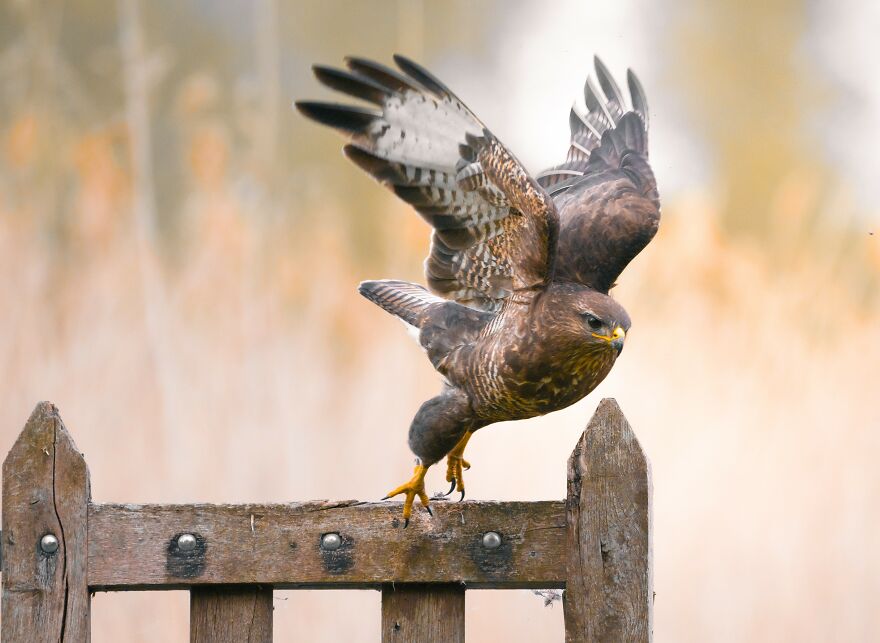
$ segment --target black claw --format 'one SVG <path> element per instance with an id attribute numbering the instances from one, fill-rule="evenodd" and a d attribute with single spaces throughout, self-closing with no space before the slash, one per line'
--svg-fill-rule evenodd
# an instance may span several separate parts
<path id="1" fill-rule="evenodd" d="M 425 510 L 429 513 L 429 515 L 433 517 L 433 513 L 431 508 L 429 507 L 431 506 L 425 506 Z"/>
<path id="2" fill-rule="evenodd" d="M 463 488 L 461 491 L 461 496 L 459 500 L 459 502 L 463 501 L 465 497 L 465 491 Z"/>
<path id="3" fill-rule="evenodd" d="M 390 496 L 386 495 L 379 500 L 382 501 L 386 500 L 390 498 Z"/>
<path id="4" fill-rule="evenodd" d="M 454 479 L 450 488 L 446 493 L 441 495 L 444 497 L 448 496 L 455 490 L 456 482 Z"/>
<path id="5" fill-rule="evenodd" d="M 469 466 L 465 467 L 464 468 L 465 471 L 469 470 L 471 468 L 470 464 Z"/>
<path id="6" fill-rule="evenodd" d="M 404 528 L 405 530 L 408 526 L 409 522 L 409 518 L 406 518 L 404 524 Z"/>

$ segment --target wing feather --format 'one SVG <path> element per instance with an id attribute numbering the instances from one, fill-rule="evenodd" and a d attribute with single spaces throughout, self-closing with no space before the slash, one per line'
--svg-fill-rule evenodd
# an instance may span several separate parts
<path id="1" fill-rule="evenodd" d="M 401 56 L 393 57 L 400 71 L 362 58 L 346 58 L 347 71 L 318 65 L 314 68 L 317 79 L 329 87 L 372 104 L 371 108 L 307 101 L 295 104 L 304 115 L 346 133 L 352 141 L 343 148 L 347 157 L 412 205 L 434 229 L 431 250 L 425 266 L 429 288 L 435 293 L 483 310 L 497 310 L 513 292 L 544 287 L 551 276 L 558 224 L 555 206 L 549 195 L 470 110 L 447 86 L 418 64 Z"/>
<path id="2" fill-rule="evenodd" d="M 572 107 L 569 116 L 571 134 L 569 150 L 565 162 L 541 172 L 537 177 L 540 184 L 556 196 L 576 185 L 577 181 L 569 180 L 575 176 L 584 176 L 603 168 L 596 159 L 597 155 L 604 163 L 614 165 L 629 150 L 647 157 L 647 103 L 643 88 L 633 72 L 628 70 L 627 81 L 632 107 L 628 106 L 622 91 L 604 63 L 596 56 L 594 64 L 598 87 L 591 77 L 587 78 L 584 87 L 584 97 L 587 113 L 581 114 L 576 107 Z M 639 118 L 635 120 L 627 116 L 632 112 Z M 599 148 L 600 154 L 593 154 Z"/>
<path id="3" fill-rule="evenodd" d="M 625 100 L 621 90 L 605 65 L 598 57 L 594 57 L 594 65 L 600 86 L 606 98 L 605 104 L 612 122 L 616 122 L 624 114 Z"/>
<path id="4" fill-rule="evenodd" d="M 648 143 L 647 136 L 648 108 L 643 87 L 631 70 L 626 74 L 631 108 L 627 104 L 622 91 L 602 61 L 596 57 L 594 63 L 598 86 L 588 77 L 583 90 L 588 113 L 582 114 L 574 107 L 570 113 L 571 141 L 565 162 L 538 175 L 538 180 L 552 195 L 560 212 L 560 231 L 556 272 L 559 278 L 585 284 L 606 293 L 625 267 L 647 244 L 656 232 L 660 216 L 656 183 L 648 161 Z"/>
<path id="5" fill-rule="evenodd" d="M 315 65 L 312 69 L 319 81 L 326 86 L 352 96 L 380 106 L 390 97 L 391 93 L 386 87 L 366 77 L 356 75 L 343 70 L 319 65 Z"/>

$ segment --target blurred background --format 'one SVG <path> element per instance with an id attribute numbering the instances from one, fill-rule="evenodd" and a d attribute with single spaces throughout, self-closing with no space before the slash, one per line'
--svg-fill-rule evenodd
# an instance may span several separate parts
<path id="1" fill-rule="evenodd" d="M 654 479 L 655 629 L 657 641 L 869 641 L 880 631 L 880 474 L 876 466 L 880 437 L 880 210 L 874 197 L 880 141 L 879 4 L 862 0 L 599 2 L 322 2 L 141 0 L 59 2 L 14 0 L 0 4 L 0 448 L 5 455 L 38 399 L 55 401 L 90 467 L 94 500 L 101 502 L 282 501 L 328 498 L 377 499 L 410 472 L 406 430 L 416 408 L 439 388 L 438 376 L 398 323 L 355 293 L 361 279 L 391 277 L 420 281 L 430 231 L 420 219 L 340 156 L 341 138 L 292 112 L 292 99 L 328 97 L 310 74 L 312 62 L 339 64 L 346 53 L 388 60 L 397 50 L 421 61 L 449 84 L 535 172 L 562 160 L 568 145 L 568 113 L 597 52 L 620 79 L 629 65 L 640 74 L 651 105 L 651 158 L 660 186 L 664 217 L 657 237 L 624 274 L 615 293 L 635 320 L 625 353 L 601 388 L 574 407 L 547 417 L 489 428 L 470 443 L 469 496 L 482 499 L 559 499 L 565 495 L 565 461 L 601 396 L 616 396 L 652 462 Z M 379 594 L 371 591 L 276 592 L 277 640 L 378 642 Z M 94 597 L 94 641 L 187 641 L 188 595 L 173 592 Z M 468 593 L 467 628 L 472 641 L 554 641 L 562 638 L 562 609 L 526 591 Z M 440 469 L 428 474 L 429 492 L 446 487 Z"/>

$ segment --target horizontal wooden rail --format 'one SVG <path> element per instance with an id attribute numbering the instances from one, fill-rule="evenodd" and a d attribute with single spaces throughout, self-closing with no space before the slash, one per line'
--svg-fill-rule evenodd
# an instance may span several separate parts
<path id="1" fill-rule="evenodd" d="M 473 588 L 563 588 L 565 583 L 566 514 L 564 502 L 432 502 L 434 517 L 422 512 L 403 530 L 400 503 L 365 503 L 349 501 L 300 503 L 283 505 L 90 505 L 88 521 L 88 583 L 91 590 L 170 590 L 202 584 L 266 584 L 281 588 L 378 588 L 385 583 L 461 583 Z M 190 552 L 179 551 L 176 540 L 184 533 L 194 535 L 198 545 Z M 330 551 L 321 546 L 324 534 L 339 534 L 340 548 Z M 484 547 L 483 535 L 491 530 L 502 536 L 499 548 Z"/>

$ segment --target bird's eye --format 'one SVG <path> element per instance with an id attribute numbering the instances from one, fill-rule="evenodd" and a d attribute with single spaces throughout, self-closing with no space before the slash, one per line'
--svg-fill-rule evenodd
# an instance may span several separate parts
<path id="1" fill-rule="evenodd" d="M 601 320 L 589 313 L 585 313 L 584 316 L 586 320 L 588 325 L 592 330 L 597 331 L 602 328 L 603 324 Z"/>

